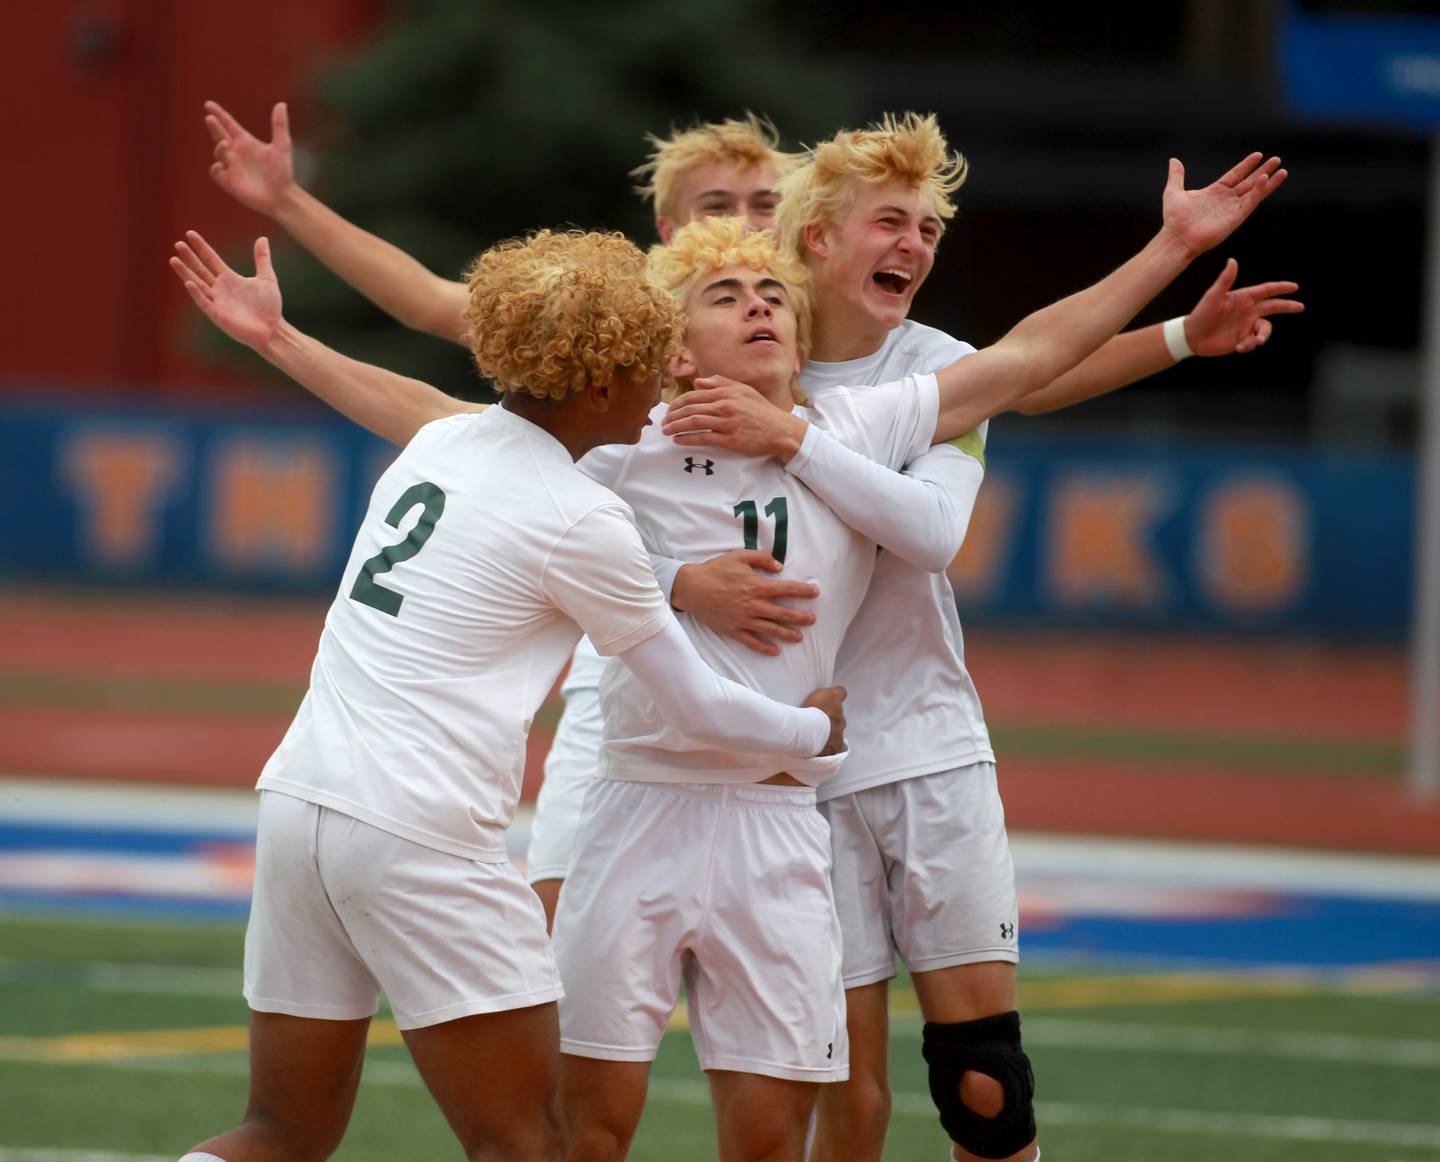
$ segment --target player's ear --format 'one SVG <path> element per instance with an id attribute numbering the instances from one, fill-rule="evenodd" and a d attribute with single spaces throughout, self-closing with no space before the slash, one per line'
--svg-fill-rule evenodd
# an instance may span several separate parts
<path id="1" fill-rule="evenodd" d="M 829 252 L 827 227 L 818 223 L 808 223 L 803 227 L 802 236 L 804 244 L 811 253 L 821 258 L 828 258 Z"/>
<path id="2" fill-rule="evenodd" d="M 597 412 L 607 412 L 612 404 L 617 384 L 613 379 L 611 383 L 603 384 L 590 383 L 585 390 L 590 407 Z"/>
<path id="3" fill-rule="evenodd" d="M 662 215 L 657 215 L 656 220 L 656 229 L 662 244 L 668 245 L 671 241 L 676 229 L 675 225 L 670 222 L 669 219 Z"/>
<path id="4" fill-rule="evenodd" d="M 698 374 L 698 369 L 693 356 L 683 345 L 680 350 L 672 359 L 668 368 L 669 374 L 675 379 L 693 380 Z"/>

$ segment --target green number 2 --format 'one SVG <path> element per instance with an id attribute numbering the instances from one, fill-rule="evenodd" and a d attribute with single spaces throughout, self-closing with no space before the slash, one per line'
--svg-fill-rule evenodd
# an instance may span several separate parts
<path id="1" fill-rule="evenodd" d="M 764 508 L 764 515 L 774 518 L 775 528 L 772 555 L 781 565 L 785 561 L 788 539 L 788 508 L 786 498 L 778 497 L 771 500 Z M 745 549 L 758 549 L 758 531 L 759 519 L 756 501 L 746 500 L 735 504 L 733 515 L 743 519 L 742 529 Z"/>
<path id="2" fill-rule="evenodd" d="M 439 487 L 427 481 L 410 486 L 399 498 L 386 516 L 386 522 L 397 529 L 403 517 L 419 505 L 423 505 L 423 511 L 418 521 L 402 541 L 388 546 L 364 562 L 349 594 L 350 598 L 392 616 L 398 615 L 405 596 L 377 583 L 374 578 L 389 571 L 397 564 L 411 559 L 419 552 L 431 535 L 444 510 L 446 496 Z"/>

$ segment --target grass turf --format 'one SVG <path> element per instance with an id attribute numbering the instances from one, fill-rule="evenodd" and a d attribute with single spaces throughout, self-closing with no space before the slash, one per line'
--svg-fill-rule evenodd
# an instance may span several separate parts
<path id="1" fill-rule="evenodd" d="M 1027 1038 L 1039 1081 L 1040 1117 L 1045 1154 L 1076 1162 L 1121 1158 L 1256 1161 L 1304 1156 L 1308 1162 L 1440 1160 L 1440 996 L 1322 978 L 1275 980 L 1258 974 L 1176 978 L 1085 969 L 1083 977 L 1053 966 L 1021 974 Z M 189 1144 L 236 1121 L 244 1102 L 246 1008 L 239 996 L 241 933 L 235 926 L 141 924 L 0 916 L 0 1095 L 0 1161 L 27 1150 L 104 1152 L 108 1158 L 176 1157 Z M 457 1156 L 459 1152 L 387 1021 L 376 1024 L 354 1121 L 337 1157 L 355 1162 Z M 655 1066 L 650 1099 L 632 1157 L 640 1161 L 715 1158 L 706 1087 L 683 1030 L 668 1035 Z M 942 1158 L 945 1147 L 926 1090 L 913 995 L 901 979 L 893 992 L 892 1079 L 896 1102 L 886 1157 L 901 1162 Z"/>

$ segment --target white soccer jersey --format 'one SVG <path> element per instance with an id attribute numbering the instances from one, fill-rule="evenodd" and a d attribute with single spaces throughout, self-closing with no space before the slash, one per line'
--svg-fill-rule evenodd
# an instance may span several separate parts
<path id="1" fill-rule="evenodd" d="M 659 430 L 666 406 L 661 404 L 637 446 L 597 449 L 580 466 L 629 501 L 648 549 L 687 563 L 704 561 L 737 547 L 769 550 L 784 565 L 780 577 L 817 583 L 816 624 L 805 631 L 803 640 L 772 658 L 741 646 L 685 614 L 678 615 L 697 651 L 719 674 L 795 706 L 817 688 L 831 685 L 840 641 L 867 588 L 876 560 L 875 544 L 847 526 L 817 497 L 775 459 L 743 456 L 714 448 L 678 446 Z M 606 777 L 645 781 L 713 783 L 755 782 L 785 770 L 803 782 L 818 783 L 834 769 L 834 762 L 732 753 L 702 746 L 663 720 L 645 690 L 625 668 L 611 663 L 600 680 L 607 735 L 599 772 Z M 835 411 L 831 426 L 838 438 L 882 463 L 898 467 L 931 445 L 939 402 L 934 377 L 920 375 L 867 392 Z"/>
<path id="2" fill-rule="evenodd" d="M 588 637 L 582 637 L 573 651 L 570 667 L 562 684 L 560 692 L 564 698 L 576 689 L 596 689 L 607 660 L 596 652 Z"/>
<path id="3" fill-rule="evenodd" d="M 834 680 L 847 688 L 846 714 L 849 755 L 838 774 L 818 790 L 821 800 L 906 778 L 994 760 L 979 698 L 964 662 L 964 645 L 953 593 L 946 575 L 929 573 L 888 552 L 880 552 L 868 590 L 838 653 Z M 829 390 L 847 384 L 858 401 L 871 394 L 864 385 L 885 384 L 911 374 L 934 373 L 976 349 L 932 328 L 908 320 L 889 334 L 880 350 L 865 358 L 837 363 L 806 362 L 801 373 L 801 387 L 811 396 L 817 424 L 829 430 Z M 925 456 L 958 456 L 967 454 L 950 446 L 925 451 Z M 988 430 L 988 422 L 979 429 L 982 442 Z"/>
<path id="4" fill-rule="evenodd" d="M 286 736 L 262 773 L 259 785 L 331 808 L 418 843 L 471 859 L 494 862 L 506 859 L 504 836 L 518 802 L 529 723 L 584 629 L 600 654 L 620 653 L 662 630 L 671 616 L 625 502 L 578 471 L 562 443 L 502 406 L 434 421 L 421 429 L 377 483 L 325 624 L 307 694 Z"/>

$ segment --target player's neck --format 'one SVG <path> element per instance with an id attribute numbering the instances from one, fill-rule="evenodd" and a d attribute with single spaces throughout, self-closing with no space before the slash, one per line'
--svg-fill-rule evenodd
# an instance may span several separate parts
<path id="1" fill-rule="evenodd" d="M 509 392 L 500 405 L 505 410 L 526 420 L 545 431 L 565 447 L 572 459 L 577 460 L 598 445 L 593 436 L 589 419 L 576 405 L 578 401 L 573 395 L 561 400 L 540 399 L 520 392 Z"/>
<path id="2" fill-rule="evenodd" d="M 820 362 L 844 362 L 867 357 L 879 351 L 889 333 L 890 329 L 870 318 L 847 313 L 842 310 L 827 310 L 817 304 L 812 330 L 812 341 L 808 359 Z"/>

